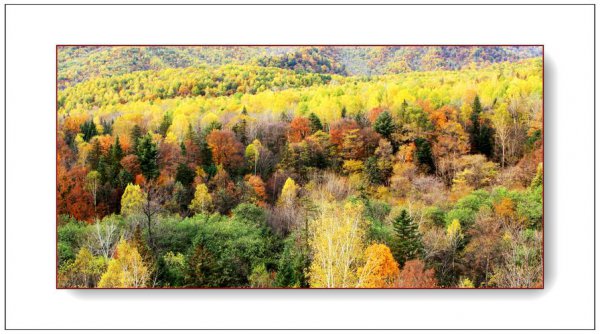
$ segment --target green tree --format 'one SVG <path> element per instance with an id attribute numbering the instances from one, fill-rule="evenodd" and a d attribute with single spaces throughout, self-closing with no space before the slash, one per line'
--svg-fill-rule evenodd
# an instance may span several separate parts
<path id="1" fill-rule="evenodd" d="M 399 215 L 392 222 L 395 234 L 393 242 L 393 252 L 394 256 L 401 268 L 407 261 L 418 258 L 421 255 L 423 248 L 420 235 L 418 231 L 418 227 L 405 209 L 403 209 Z"/>
<path id="2" fill-rule="evenodd" d="M 415 141 L 416 151 L 416 155 L 417 161 L 422 169 L 428 173 L 433 172 L 435 167 L 433 157 L 432 150 L 430 142 L 423 138 L 416 138 Z"/>
<path id="3" fill-rule="evenodd" d="M 100 158 L 102 157 L 102 153 L 100 144 L 99 140 L 94 140 L 92 144 L 92 148 L 87 158 L 91 170 L 97 170 L 99 166 Z"/>
<path id="4" fill-rule="evenodd" d="M 391 139 L 391 134 L 394 132 L 395 128 L 394 122 L 389 112 L 385 111 L 378 116 L 373 125 L 375 131 L 380 134 L 384 137 L 389 140 Z"/>
<path id="5" fill-rule="evenodd" d="M 166 136 L 167 132 L 170 127 L 172 123 L 172 115 L 169 113 L 165 113 L 163 116 L 163 118 L 160 125 L 159 124 L 158 133 L 160 134 L 164 137 Z"/>
<path id="6" fill-rule="evenodd" d="M 469 135 L 469 139 L 471 147 L 471 154 L 483 154 L 489 157 L 491 156 L 494 148 L 493 141 L 494 132 L 489 123 L 489 121 L 482 119 L 481 116 L 483 110 L 480 101 L 479 96 L 475 96 L 472 106 L 472 112 L 470 118 L 470 123 L 467 129 Z"/>
<path id="7" fill-rule="evenodd" d="M 311 133 L 314 133 L 320 130 L 323 130 L 323 127 L 321 121 L 317 115 L 311 112 L 308 118 L 310 123 L 309 127 L 310 126 Z"/>
<path id="8" fill-rule="evenodd" d="M 115 143 L 112 145 L 111 150 L 111 158 L 115 166 L 120 166 L 120 162 L 123 157 L 124 157 L 124 154 L 120 141 L 118 134 L 115 139 Z"/>
<path id="9" fill-rule="evenodd" d="M 283 250 L 279 259 L 277 266 L 276 285 L 280 287 L 308 287 L 308 283 L 306 275 L 310 264 L 306 236 L 302 236 L 303 233 L 294 230 L 284 241 Z"/>
<path id="10" fill-rule="evenodd" d="M 187 187 L 192 184 L 196 175 L 195 171 L 186 164 L 182 163 L 180 163 L 177 168 L 175 178 L 176 182 L 179 182 L 183 185 Z"/>
<path id="11" fill-rule="evenodd" d="M 152 137 L 148 134 L 141 138 L 137 151 L 140 164 L 140 168 L 144 176 L 147 180 L 151 180 L 157 178 L 160 172 L 159 170 L 157 161 L 158 157 L 158 152 L 156 144 L 152 141 Z"/>
<path id="12" fill-rule="evenodd" d="M 131 141 L 133 150 L 133 153 L 137 154 L 138 147 L 140 140 L 143 135 L 141 127 L 139 125 L 135 124 L 132 128 L 130 134 Z"/>
<path id="13" fill-rule="evenodd" d="M 92 121 L 94 120 L 88 120 L 83 123 L 80 128 L 84 141 L 89 142 L 92 138 L 98 134 L 96 124 Z"/>

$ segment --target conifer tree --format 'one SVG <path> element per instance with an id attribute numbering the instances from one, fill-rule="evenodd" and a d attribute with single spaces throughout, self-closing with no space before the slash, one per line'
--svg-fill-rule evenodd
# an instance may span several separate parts
<path id="1" fill-rule="evenodd" d="M 88 121 L 86 121 L 81 125 L 80 129 L 83 134 L 83 137 L 84 141 L 89 142 L 92 138 L 98 134 L 96 126 L 92 119 Z"/>
<path id="2" fill-rule="evenodd" d="M 159 127 L 158 132 L 160 134 L 164 137 L 166 136 L 166 134 L 172 123 L 172 116 L 169 114 L 171 113 L 166 113 L 163 115 L 163 119 Z"/>
<path id="3" fill-rule="evenodd" d="M 133 127 L 130 134 L 133 151 L 133 153 L 137 155 L 137 151 L 140 140 L 142 136 L 142 130 L 139 125 L 135 124 Z"/>
<path id="4" fill-rule="evenodd" d="M 389 140 L 390 139 L 395 127 L 392 117 L 388 111 L 384 111 L 378 116 L 373 125 L 374 130 L 380 134 L 384 137 Z"/>
<path id="5" fill-rule="evenodd" d="M 139 144 L 137 149 L 139 158 L 141 171 L 145 178 L 149 180 L 154 179 L 159 176 L 159 170 L 157 162 L 158 156 L 158 151 L 156 146 L 153 142 L 151 137 L 148 133 L 146 136 L 142 137 Z"/>
<path id="6" fill-rule="evenodd" d="M 244 106 L 242 110 L 240 118 L 238 122 L 234 125 L 232 129 L 242 144 L 247 145 L 249 140 L 248 141 L 247 132 L 247 121 L 248 113 L 245 106 Z"/>
<path id="7" fill-rule="evenodd" d="M 472 105 L 472 113 L 470 119 L 470 123 L 468 127 L 469 139 L 471 147 L 471 154 L 483 154 L 489 157 L 491 156 L 493 148 L 493 130 L 489 124 L 489 122 L 481 119 L 482 108 L 480 100 L 476 95 Z"/>
<path id="8" fill-rule="evenodd" d="M 403 264 L 407 261 L 418 258 L 421 254 L 423 248 L 420 235 L 418 231 L 418 227 L 405 209 L 403 209 L 398 217 L 396 217 L 393 222 L 393 227 L 395 234 L 394 238 L 393 253 L 394 257 L 402 268 Z"/>
<path id="9" fill-rule="evenodd" d="M 119 136 L 116 136 L 115 142 L 112 146 L 111 153 L 111 158 L 114 164 L 120 164 L 121 159 L 125 156 L 124 155 L 122 147 L 120 143 Z"/>
<path id="10" fill-rule="evenodd" d="M 432 152 L 431 144 L 426 139 L 422 138 L 415 138 L 416 153 L 416 157 L 419 164 L 424 170 L 428 173 L 433 171 L 435 167 Z"/>
<path id="11" fill-rule="evenodd" d="M 311 133 L 314 133 L 320 130 L 323 130 L 323 127 L 321 121 L 317 115 L 313 113 L 311 113 L 308 118 L 310 122 L 310 127 Z"/>
<path id="12" fill-rule="evenodd" d="M 98 140 L 94 140 L 92 144 L 92 148 L 88 156 L 88 161 L 91 170 L 96 170 L 99 168 L 99 164 L 102 153 L 99 141 Z"/>

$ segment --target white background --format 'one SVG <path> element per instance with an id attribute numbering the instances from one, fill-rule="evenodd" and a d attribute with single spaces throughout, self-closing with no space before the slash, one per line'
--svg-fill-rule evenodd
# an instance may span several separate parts
<path id="1" fill-rule="evenodd" d="M 7 328 L 429 328 L 593 328 L 593 225 L 593 151 L 594 146 L 593 63 L 593 6 L 306 6 L 302 7 L 244 6 L 150 6 L 8 6 L 7 15 Z M 545 232 L 546 278 L 544 290 L 508 291 L 379 290 L 375 291 L 337 290 L 333 291 L 257 290 L 71 291 L 55 290 L 55 44 L 85 44 L 389 44 L 545 44 L 545 149 Z"/>

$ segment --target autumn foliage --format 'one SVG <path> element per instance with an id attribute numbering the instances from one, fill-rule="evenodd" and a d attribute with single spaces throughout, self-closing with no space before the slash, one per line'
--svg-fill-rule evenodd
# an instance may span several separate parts
<path id="1" fill-rule="evenodd" d="M 514 46 L 344 47 L 62 47 L 58 48 L 56 174 L 58 287 L 119 287 L 394 288 L 531 288 L 543 286 L 543 196 L 544 192 L 543 63 L 541 47 Z"/>

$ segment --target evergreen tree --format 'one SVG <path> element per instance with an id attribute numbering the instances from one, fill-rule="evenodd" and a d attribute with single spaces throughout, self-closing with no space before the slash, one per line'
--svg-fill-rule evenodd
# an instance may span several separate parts
<path id="1" fill-rule="evenodd" d="M 376 157 L 374 156 L 370 156 L 365 162 L 365 172 L 370 183 L 375 184 L 379 184 L 383 183 L 382 173 L 381 172 L 378 167 L 378 162 Z"/>
<path id="2" fill-rule="evenodd" d="M 92 148 L 88 156 L 88 161 L 91 170 L 98 170 L 98 166 L 102 155 L 100 144 L 98 140 L 95 140 L 92 145 Z"/>
<path id="3" fill-rule="evenodd" d="M 391 135 L 395 128 L 394 122 L 389 112 L 385 111 L 378 116 L 373 125 L 374 130 L 380 134 L 384 137 L 389 140 L 391 139 Z"/>
<path id="4" fill-rule="evenodd" d="M 177 168 L 175 180 L 180 183 L 184 186 L 189 186 L 194 180 L 195 175 L 195 171 L 186 164 L 180 163 Z"/>
<path id="5" fill-rule="evenodd" d="M 145 263 L 150 264 L 154 262 L 151 250 L 147 243 L 146 239 L 144 238 L 142 229 L 141 224 L 137 224 L 134 230 L 133 236 L 131 240 L 131 245 L 137 249 L 142 259 Z"/>
<path id="6" fill-rule="evenodd" d="M 247 115 L 248 115 L 245 105 L 241 113 L 242 115 L 238 121 L 233 127 L 232 129 L 239 141 L 245 145 L 247 145 L 249 140 L 248 141 L 247 134 Z"/>
<path id="7" fill-rule="evenodd" d="M 103 120 L 101 120 L 101 125 L 103 129 L 103 134 L 108 135 L 112 134 L 113 124 L 114 124 L 114 120 L 109 121 Z"/>
<path id="8" fill-rule="evenodd" d="M 158 152 L 156 144 L 152 142 L 152 137 L 148 134 L 141 138 L 137 149 L 140 165 L 141 170 L 144 177 L 149 180 L 154 179 L 159 176 L 159 170 L 157 162 L 158 156 Z"/>
<path id="9" fill-rule="evenodd" d="M 311 113 L 308 118 L 310 122 L 310 125 L 311 133 L 314 133 L 318 131 L 323 129 L 323 127 L 321 121 L 316 114 L 312 113 Z"/>
<path id="10" fill-rule="evenodd" d="M 158 132 L 160 134 L 164 137 L 166 136 L 166 134 L 172 123 L 172 117 L 170 113 L 165 113 L 163 117 L 163 119 L 159 127 Z"/>
<path id="11" fill-rule="evenodd" d="M 416 151 L 416 155 L 417 161 L 422 169 L 428 173 L 433 172 L 435 167 L 432 153 L 431 144 L 426 139 L 422 138 L 416 138 L 415 141 Z"/>
<path id="12" fill-rule="evenodd" d="M 284 241 L 283 251 L 277 265 L 276 285 L 280 287 L 308 287 L 307 279 L 305 274 L 308 270 L 310 263 L 306 247 L 302 247 L 298 232 L 290 234 Z"/>
<path id="13" fill-rule="evenodd" d="M 124 155 L 123 150 L 120 143 L 119 136 L 116 136 L 114 145 L 112 145 L 111 152 L 111 158 L 114 164 L 120 164 L 121 159 L 125 156 Z"/>
<path id="14" fill-rule="evenodd" d="M 129 184 L 134 182 L 134 176 L 130 173 L 124 169 L 121 169 L 118 174 L 116 181 L 116 183 L 118 187 L 124 189 Z"/>
<path id="15" fill-rule="evenodd" d="M 394 257 L 401 267 L 403 266 L 405 262 L 419 257 L 422 253 L 423 248 L 420 235 L 418 231 L 418 227 L 405 209 L 403 209 L 398 217 L 396 217 L 393 222 L 393 227 L 395 234 L 393 244 L 393 253 Z"/>
<path id="16" fill-rule="evenodd" d="M 187 152 L 186 147 L 184 142 L 181 142 L 180 145 L 181 154 L 184 158 L 187 154 Z"/>
<path id="17" fill-rule="evenodd" d="M 88 120 L 90 121 L 85 121 L 80 127 L 81 133 L 82 131 L 84 141 L 89 142 L 92 138 L 98 134 L 97 130 L 96 125 L 93 121 L 94 120 Z"/>
<path id="18" fill-rule="evenodd" d="M 138 155 L 138 154 L 137 150 L 139 145 L 140 139 L 142 136 L 142 130 L 137 124 L 133 126 L 133 127 L 130 134 L 131 138 L 132 145 L 134 153 L 134 154 Z"/>
<path id="19" fill-rule="evenodd" d="M 482 107 L 478 96 L 475 96 L 472 106 L 472 113 L 470 117 L 470 123 L 467 128 L 472 154 L 483 154 L 489 157 L 491 156 L 493 149 L 493 130 L 489 124 L 489 122 L 481 120 Z"/>
<path id="20" fill-rule="evenodd" d="M 346 106 L 343 106 L 341 110 L 341 118 L 346 118 L 347 114 L 347 110 Z"/>
<path id="21" fill-rule="evenodd" d="M 407 112 L 408 104 L 406 100 L 407 99 L 404 99 L 399 111 L 399 117 L 402 122 L 405 123 L 407 122 Z"/>

